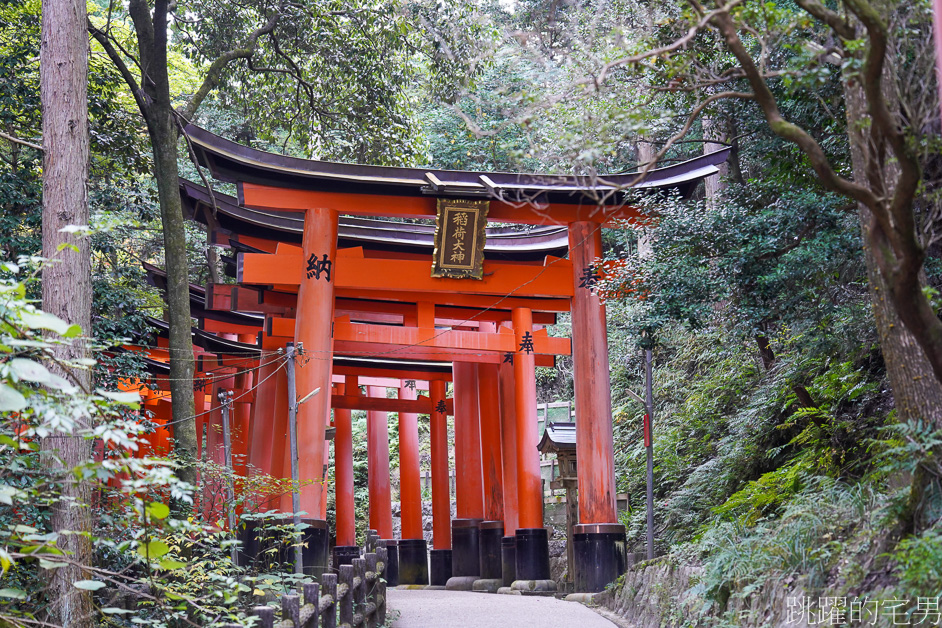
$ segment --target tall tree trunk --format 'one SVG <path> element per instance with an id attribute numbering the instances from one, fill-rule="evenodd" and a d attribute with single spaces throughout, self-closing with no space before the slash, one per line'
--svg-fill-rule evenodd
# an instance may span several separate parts
<path id="1" fill-rule="evenodd" d="M 727 141 L 726 126 L 721 119 L 716 119 L 705 115 L 702 119 L 704 141 L 703 150 L 704 154 L 709 154 L 725 147 Z M 709 207 L 715 207 L 716 198 L 727 186 L 726 178 L 729 174 L 729 165 L 727 161 L 717 165 L 719 172 L 704 179 L 705 197 Z"/>
<path id="2" fill-rule="evenodd" d="M 885 235 L 875 222 L 869 209 L 862 204 L 858 204 L 872 309 L 899 420 L 921 419 L 937 427 L 942 426 L 942 384 L 934 375 L 932 366 L 915 337 L 901 321 L 893 304 L 889 288 L 878 265 L 875 249 L 888 246 Z M 869 144 L 863 130 L 870 128 L 864 93 L 858 81 L 852 79 L 845 81 L 844 91 L 854 178 L 858 181 L 866 181 Z M 921 461 L 914 471 L 907 502 L 899 516 L 898 535 L 909 535 L 920 528 L 926 487 L 933 478 Z M 889 161 L 883 174 L 885 181 L 890 182 L 896 178 L 894 162 Z M 890 93 L 891 85 L 884 85 L 884 93 Z M 884 83 L 890 83 L 886 75 L 890 70 L 885 70 Z"/>
<path id="3" fill-rule="evenodd" d="M 196 486 L 196 460 L 197 442 L 193 385 L 194 371 L 186 232 L 178 181 L 177 146 L 178 135 L 168 91 L 165 103 L 157 101 L 151 110 L 151 137 L 155 161 L 155 171 L 163 230 L 167 279 L 166 295 L 169 307 L 170 382 L 174 435 L 177 453 L 183 465 L 178 472 L 178 477 Z M 166 73 L 166 63 L 161 67 Z"/>
<path id="4" fill-rule="evenodd" d="M 655 160 L 657 152 L 652 143 L 646 141 L 642 138 L 637 142 L 638 168 L 639 172 L 649 166 L 656 167 Z M 651 236 L 647 227 L 638 232 L 637 249 L 639 259 L 648 259 L 652 254 Z"/>
<path id="5" fill-rule="evenodd" d="M 166 297 L 169 308 L 169 332 L 170 384 L 175 449 L 182 465 L 176 474 L 183 480 L 196 486 L 196 457 L 197 445 L 193 387 L 194 366 L 189 295 L 188 261 L 185 226 L 179 189 L 177 155 L 178 128 L 171 100 L 167 57 L 169 0 L 155 0 L 153 10 L 146 0 L 130 0 L 128 7 L 137 34 L 139 55 L 143 78 L 141 87 L 147 98 L 137 99 L 146 121 L 154 155 L 154 168 L 163 229 L 167 283 Z"/>
<path id="6" fill-rule="evenodd" d="M 884 233 L 874 224 L 871 213 L 863 204 L 858 206 L 863 239 L 865 259 L 869 282 L 869 289 L 876 326 L 899 418 L 903 421 L 916 418 L 928 421 L 937 427 L 942 426 L 942 384 L 934 377 L 932 366 L 913 335 L 901 321 L 893 305 L 889 289 L 878 266 L 875 250 L 886 245 Z M 870 145 L 864 131 L 870 128 L 863 91 L 856 79 L 845 82 L 845 103 L 854 177 L 858 181 L 867 181 L 867 153 Z M 891 182 L 895 178 L 893 162 L 888 160 L 884 175 L 886 181 Z"/>
<path id="7" fill-rule="evenodd" d="M 84 0 L 44 0 L 42 4 L 42 33 L 40 64 L 44 160 L 42 234 L 44 256 L 55 260 L 43 268 L 42 279 L 43 310 L 81 327 L 85 335 L 91 334 L 91 279 L 90 248 L 87 236 L 59 232 L 67 225 L 87 226 L 89 222 L 87 191 L 89 152 L 88 110 L 87 101 L 88 41 L 86 31 L 86 8 Z M 60 499 L 52 505 L 50 523 L 53 531 L 59 533 L 58 546 L 66 552 L 73 564 L 47 571 L 48 622 L 54 625 L 84 628 L 93 626 L 92 593 L 74 587 L 73 582 L 88 578 L 82 566 L 92 564 L 91 540 L 90 491 L 86 482 L 76 480 L 71 470 L 91 458 L 91 442 L 75 434 L 57 433 L 42 440 L 43 460 L 60 485 Z M 62 360 L 87 357 L 87 345 L 77 338 L 71 345 L 55 345 L 53 355 Z M 90 371 L 76 370 L 67 375 L 87 390 L 91 383 Z M 64 243 L 78 248 L 57 249 Z"/>

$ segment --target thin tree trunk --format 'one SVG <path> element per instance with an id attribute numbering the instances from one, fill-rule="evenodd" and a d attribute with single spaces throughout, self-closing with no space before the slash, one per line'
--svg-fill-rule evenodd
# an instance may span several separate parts
<path id="1" fill-rule="evenodd" d="M 171 100 L 167 57 L 169 0 L 156 0 L 152 9 L 146 0 L 130 0 L 128 6 L 138 39 L 139 59 L 144 77 L 141 90 L 149 97 L 137 100 L 147 123 L 154 156 L 154 167 L 163 230 L 167 285 L 166 295 L 169 308 L 169 334 L 170 382 L 173 433 L 176 452 L 182 465 L 177 472 L 178 477 L 195 486 L 197 478 L 195 465 L 197 446 L 193 388 L 194 367 L 189 294 L 188 261 L 185 226 L 179 189 L 177 155 L 178 132 Z M 135 81 L 126 77 L 130 86 Z"/>
<path id="2" fill-rule="evenodd" d="M 177 141 L 178 137 L 167 93 L 166 108 L 157 103 L 151 110 L 153 120 L 151 136 L 155 161 L 155 171 L 163 230 L 167 279 L 166 294 L 169 308 L 170 385 L 173 422 L 173 435 L 176 442 L 176 451 L 183 465 L 178 472 L 179 478 L 195 486 L 197 481 L 195 468 L 197 444 L 193 383 L 194 371 L 186 233 L 178 182 Z M 162 68 L 166 73 L 166 64 Z"/>
<path id="3" fill-rule="evenodd" d="M 56 260 L 45 267 L 42 274 L 43 310 L 81 327 L 85 335 L 91 334 L 91 277 L 89 238 L 60 232 L 67 225 L 86 226 L 89 222 L 87 195 L 89 144 L 87 95 L 88 48 L 85 0 L 44 0 L 42 4 L 42 34 L 40 65 L 44 155 L 42 236 L 44 257 Z M 74 563 L 58 569 L 47 570 L 48 622 L 54 625 L 84 628 L 93 626 L 92 593 L 74 588 L 73 583 L 89 577 L 82 566 L 92 564 L 91 540 L 90 491 L 86 482 L 76 480 L 71 470 L 91 458 L 91 442 L 74 434 L 58 433 L 43 439 L 42 448 L 45 464 L 59 481 L 61 498 L 51 507 L 50 528 L 59 534 L 57 542 Z M 72 345 L 55 345 L 53 355 L 62 360 L 87 357 L 87 348 L 84 340 L 76 339 Z M 67 375 L 86 389 L 90 388 L 91 376 L 88 370 L 76 370 Z M 64 243 L 77 247 L 77 251 L 71 248 L 57 249 Z"/>

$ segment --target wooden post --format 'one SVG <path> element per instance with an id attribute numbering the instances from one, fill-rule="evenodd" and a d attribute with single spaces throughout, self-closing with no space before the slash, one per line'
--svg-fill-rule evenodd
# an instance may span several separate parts
<path id="1" fill-rule="evenodd" d="M 382 627 L 385 623 L 387 609 L 386 606 L 386 591 L 387 587 L 385 579 L 386 568 L 388 565 L 388 557 L 387 548 L 381 546 L 376 552 L 378 562 L 383 566 L 378 575 L 384 577 L 378 581 L 378 587 L 375 600 L 377 605 L 377 624 Z"/>
<path id="2" fill-rule="evenodd" d="M 298 406 L 295 377 L 295 362 L 296 356 L 294 343 L 289 341 L 286 345 L 287 369 L 288 425 L 291 479 L 292 483 L 292 518 L 295 528 L 294 569 L 295 574 L 303 574 L 303 554 L 301 546 L 300 523 L 300 505 L 298 433 L 296 418 Z"/>
<path id="3" fill-rule="evenodd" d="M 225 482 L 227 502 L 225 506 L 229 531 L 231 535 L 236 535 L 236 516 L 234 502 L 234 486 L 230 421 L 230 412 L 232 404 L 232 390 L 218 392 L 218 398 L 221 406 L 224 458 L 227 476 Z M 238 564 L 238 548 L 234 545 L 231 550 L 231 557 L 234 564 Z"/>
<path id="4" fill-rule="evenodd" d="M 652 561 L 655 557 L 654 538 L 654 508 L 653 485 L 653 389 L 652 363 L 653 358 L 651 349 L 645 349 L 645 385 L 646 395 L 645 399 L 646 411 L 644 430 L 646 455 L 646 513 L 647 531 L 646 535 L 647 559 Z"/>
<path id="5" fill-rule="evenodd" d="M 352 599 L 354 615 L 360 614 L 365 602 L 366 592 L 366 561 L 362 558 L 352 559 L 354 575 L 354 582 Z"/>
<path id="6" fill-rule="evenodd" d="M 576 426 L 577 458 L 579 482 L 579 512 L 581 524 L 617 523 L 613 432 L 611 410 L 611 395 L 605 309 L 587 277 L 591 277 L 593 266 L 602 253 L 601 232 L 597 224 L 590 222 L 573 222 L 569 229 L 570 253 L 574 275 L 575 293 L 572 299 L 572 341 L 576 414 L 578 418 Z"/>
<path id="7" fill-rule="evenodd" d="M 352 421 L 350 409 L 334 409 L 335 435 L 335 489 L 336 511 L 336 546 L 355 546 L 355 519 Z M 356 394 L 359 390 L 356 376 L 347 376 L 340 390 L 345 394 Z"/>
<path id="8" fill-rule="evenodd" d="M 369 529 L 367 533 L 365 542 L 364 547 L 364 552 L 367 553 L 371 552 L 375 547 L 377 542 L 380 538 L 377 531 L 373 529 Z"/>
<path id="9" fill-rule="evenodd" d="M 380 580 L 377 570 L 377 555 L 374 553 L 369 553 L 364 556 L 365 566 L 365 593 L 364 598 L 367 605 L 375 600 L 377 597 Z M 376 607 L 374 602 L 372 612 L 365 610 L 366 620 L 365 625 L 369 628 L 376 628 L 378 625 L 377 620 Z"/>
<path id="10" fill-rule="evenodd" d="M 298 628 L 301 626 L 300 619 L 300 600 L 298 595 L 292 594 L 287 594 L 282 596 L 282 620 L 289 620 L 293 622 L 294 627 Z"/>
<path id="11" fill-rule="evenodd" d="M 534 529 L 543 527 L 542 498 L 542 490 L 536 416 L 537 412 L 535 368 L 535 357 L 532 345 L 532 322 L 532 311 L 527 308 L 514 308 L 512 315 L 517 349 L 514 356 L 516 433 L 517 439 L 516 444 L 519 528 Z"/>
<path id="12" fill-rule="evenodd" d="M 341 625 L 346 626 L 352 625 L 353 621 L 354 591 L 354 565 L 340 565 L 339 570 L 338 601 L 338 607 L 339 621 Z"/>
<path id="13" fill-rule="evenodd" d="M 367 427 L 368 453 L 369 526 L 377 531 L 381 538 L 388 539 L 392 538 L 391 491 L 390 480 L 388 425 L 388 419 L 386 411 L 369 411 Z M 386 388 L 377 386 L 368 386 L 368 396 L 386 398 Z"/>
<path id="14" fill-rule="evenodd" d="M 319 603 L 320 620 L 322 628 L 336 628 L 337 612 L 339 602 L 337 598 L 337 574 L 330 573 L 326 573 L 321 576 L 324 596 L 322 599 L 327 603 Z M 328 603 L 326 598 L 330 598 Z"/>
<path id="15" fill-rule="evenodd" d="M 444 405 L 447 384 L 443 381 L 430 381 L 430 397 L 433 407 L 433 413 L 430 418 L 431 462 L 432 478 L 431 476 L 433 511 L 433 548 L 440 550 L 451 549 L 450 492 L 449 463 L 447 417 Z"/>
<path id="16" fill-rule="evenodd" d="M 303 585 L 304 605 L 301 610 L 300 625 L 304 628 L 317 628 L 318 619 L 320 611 L 320 606 L 319 583 L 316 582 L 312 583 L 306 583 Z"/>
<path id="17" fill-rule="evenodd" d="M 420 479 L 419 454 L 418 415 L 413 413 L 398 412 L 401 521 L 401 539 L 422 539 L 422 509 Z M 417 399 L 417 393 L 414 387 L 408 388 L 403 380 L 399 389 L 399 399 Z"/>
<path id="18" fill-rule="evenodd" d="M 258 606 L 253 608 L 252 614 L 260 619 L 259 628 L 274 628 L 275 608 L 268 606 Z"/>
<path id="19" fill-rule="evenodd" d="M 455 411 L 455 446 L 456 486 L 456 517 L 460 519 L 484 519 L 483 485 L 479 410 L 478 397 L 478 381 L 476 365 L 472 363 L 461 363 L 455 362 L 453 366 L 455 393 L 454 397 Z"/>
<path id="20" fill-rule="evenodd" d="M 334 292 L 337 258 L 338 215 L 336 211 L 322 208 L 312 208 L 305 211 L 304 230 L 302 242 L 305 275 L 299 288 L 295 335 L 295 341 L 304 347 L 303 362 L 297 367 L 297 388 L 302 398 L 318 388 L 323 392 L 303 404 L 298 411 L 298 443 L 302 449 L 299 453 L 299 479 L 306 484 L 301 489 L 300 508 L 316 517 L 321 513 L 326 494 L 323 488 L 323 453 L 325 445 L 325 430 L 329 420 L 332 365 L 332 333 L 334 313 Z"/>
<path id="21" fill-rule="evenodd" d="M 319 514 L 320 519 L 326 521 L 327 519 L 327 496 L 329 493 L 330 478 L 329 474 L 330 462 L 330 440 L 327 440 L 325 435 L 325 439 L 323 455 L 322 476 L 323 474 L 323 490 L 324 498 L 321 503 L 321 510 Z"/>

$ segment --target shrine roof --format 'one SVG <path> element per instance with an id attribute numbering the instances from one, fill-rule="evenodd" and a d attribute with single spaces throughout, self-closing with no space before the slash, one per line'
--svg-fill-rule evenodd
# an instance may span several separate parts
<path id="1" fill-rule="evenodd" d="M 561 451 L 575 451 L 576 447 L 576 430 L 575 423 L 569 422 L 558 422 L 546 425 L 543 435 L 538 445 L 539 451 L 544 454 L 551 453 L 558 453 Z"/>
<path id="2" fill-rule="evenodd" d="M 352 357 L 334 355 L 333 362 L 335 366 L 361 370 L 366 374 L 373 370 L 394 370 L 418 373 L 451 373 L 453 366 L 449 363 L 409 360 L 404 359 Z M 247 359 L 257 359 L 261 357 L 261 349 L 255 345 L 222 338 L 212 333 L 193 327 L 191 331 L 193 344 L 211 353 L 243 356 Z M 165 338 L 169 337 L 169 322 L 148 315 L 147 322 L 157 335 Z M 146 357 L 148 371 L 156 375 L 169 373 L 169 364 Z"/>
<path id="3" fill-rule="evenodd" d="M 240 206 L 237 198 L 214 191 L 211 196 L 206 187 L 180 178 L 181 195 L 188 217 L 203 224 L 212 222 L 206 212 L 211 211 L 215 202 L 216 211 L 213 217 L 218 226 L 213 235 L 214 243 L 246 251 L 255 250 L 249 245 L 239 242 L 239 235 L 300 245 L 302 241 L 304 214 L 298 211 L 277 212 L 252 209 Z M 396 250 L 412 250 L 431 253 L 434 247 L 435 225 L 430 223 L 412 223 L 341 215 L 339 219 L 338 243 L 341 248 L 361 246 L 367 249 Z M 547 255 L 564 255 L 568 250 L 568 236 L 566 227 L 554 226 L 537 226 L 522 230 L 518 228 L 488 226 L 484 257 L 491 259 L 542 259 Z"/>
<path id="4" fill-rule="evenodd" d="M 229 323 L 234 325 L 263 327 L 265 320 L 264 315 L 240 312 L 234 312 L 222 310 L 211 310 L 206 308 L 206 288 L 195 284 L 189 284 L 191 316 L 202 321 L 207 318 L 225 323 Z M 151 264 L 145 262 L 142 266 L 145 270 L 148 283 L 160 290 L 166 302 L 167 272 Z"/>
<path id="5" fill-rule="evenodd" d="M 258 359 L 261 355 L 261 349 L 256 345 L 223 338 L 211 332 L 192 327 L 191 334 L 193 344 L 211 353 L 243 356 L 247 359 Z M 169 338 L 169 322 L 148 315 L 147 322 L 159 337 Z"/>
<path id="6" fill-rule="evenodd" d="M 682 162 L 650 170 L 641 178 L 637 172 L 599 175 L 571 175 L 444 170 L 366 165 L 303 159 L 258 150 L 233 142 L 194 125 L 189 125 L 184 129 L 200 164 L 209 168 L 215 178 L 225 181 L 327 192 L 424 197 L 490 198 L 511 202 L 539 201 L 569 204 L 599 204 L 600 198 L 630 188 L 638 190 L 677 189 L 684 196 L 689 195 L 700 179 L 719 173 L 717 166 L 727 159 L 729 147 Z M 617 204 L 624 201 L 619 193 L 611 202 Z"/>

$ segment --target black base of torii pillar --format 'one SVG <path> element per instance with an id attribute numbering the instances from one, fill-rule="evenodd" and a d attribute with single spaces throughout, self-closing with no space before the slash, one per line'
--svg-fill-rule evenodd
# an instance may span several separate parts
<path id="1" fill-rule="evenodd" d="M 620 524 L 579 524 L 574 527 L 573 543 L 574 547 L 574 587 L 577 592 L 599 592 L 625 572 L 627 567 L 626 529 Z"/>
<path id="2" fill-rule="evenodd" d="M 599 592 L 626 571 L 625 530 L 617 518 L 611 395 L 605 307 L 597 294 L 593 280 L 597 277 L 596 262 L 602 256 L 601 225 L 591 222 L 572 222 L 569 227 L 570 257 L 573 267 L 575 293 L 572 299 L 572 339 L 576 417 L 576 458 L 579 493 L 579 525 L 574 526 L 574 583 L 577 592 Z"/>

